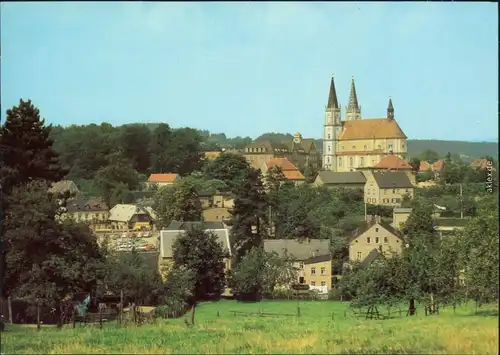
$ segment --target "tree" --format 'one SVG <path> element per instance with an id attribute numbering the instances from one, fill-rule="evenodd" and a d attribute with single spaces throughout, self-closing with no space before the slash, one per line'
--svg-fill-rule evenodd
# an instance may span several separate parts
<path id="1" fill-rule="evenodd" d="M 218 299 L 224 290 L 225 282 L 225 269 L 224 258 L 229 257 L 223 249 L 216 236 L 211 232 L 203 230 L 201 226 L 195 226 L 187 231 L 174 242 L 173 247 L 173 269 L 185 269 L 192 273 L 194 280 L 194 286 L 192 290 L 189 290 L 187 303 L 191 306 L 191 325 L 194 325 L 194 313 L 197 302 L 205 300 Z"/>
<path id="2" fill-rule="evenodd" d="M 420 158 L 416 157 L 413 157 L 410 161 L 409 163 L 412 168 L 414 172 L 418 172 L 420 168 Z"/>
<path id="3" fill-rule="evenodd" d="M 135 170 L 141 173 L 146 173 L 150 164 L 148 148 L 151 133 L 147 126 L 143 124 L 132 124 L 128 125 L 125 125 L 121 127 L 119 138 L 118 140 L 119 144 L 119 148 L 130 162 Z"/>
<path id="4" fill-rule="evenodd" d="M 236 299 L 239 300 L 247 300 L 256 301 L 261 299 L 263 286 L 263 268 L 264 264 L 263 249 L 255 247 L 251 249 L 231 271 L 229 284 Z"/>
<path id="5" fill-rule="evenodd" d="M 202 138 L 196 130 L 189 128 L 181 128 L 174 131 L 168 147 L 165 154 L 168 159 L 164 166 L 164 170 L 170 173 L 177 173 L 183 176 L 189 175 L 192 172 L 201 170 L 203 163 L 202 159 L 203 155 L 201 147 Z"/>
<path id="6" fill-rule="evenodd" d="M 154 210 L 157 216 L 160 228 L 167 227 L 173 220 L 178 221 L 200 221 L 201 219 L 203 209 L 199 197 L 197 187 L 197 183 L 195 179 L 186 178 L 184 179 L 178 180 L 171 186 L 160 187 L 154 196 L 153 210 Z"/>
<path id="7" fill-rule="evenodd" d="M 246 179 L 236 190 L 233 210 L 231 211 L 232 217 L 231 244 L 234 249 L 235 264 L 237 264 L 246 253 L 253 247 L 260 247 L 266 234 L 265 225 L 267 201 L 259 170 L 251 169 Z"/>
<path id="8" fill-rule="evenodd" d="M 168 148 L 171 142 L 172 136 L 172 131 L 169 125 L 164 123 L 160 123 L 153 132 L 151 136 L 151 140 L 149 144 L 149 150 L 151 158 L 151 171 L 155 173 L 167 173 L 170 172 L 166 170 L 169 158 L 167 154 Z"/>
<path id="9" fill-rule="evenodd" d="M 251 168 L 245 158 L 240 155 L 229 153 L 223 153 L 205 166 L 205 176 L 209 179 L 213 179 L 223 181 L 231 191 L 235 191 L 245 180 L 248 176 Z"/>
<path id="10" fill-rule="evenodd" d="M 120 200 L 119 196 L 123 196 L 125 186 L 131 191 L 137 189 L 139 186 L 139 177 L 132 165 L 120 152 L 109 155 L 108 158 L 108 165 L 97 172 L 95 179 L 97 185 L 101 190 L 103 199 L 108 206 L 112 206 Z"/>
<path id="11" fill-rule="evenodd" d="M 5 123 L 0 128 L 0 152 L 1 156 L 0 173 L 0 182 L 4 193 L 8 194 L 13 187 L 24 185 L 30 181 L 39 179 L 54 182 L 61 180 L 68 173 L 59 165 L 58 156 L 52 148 L 53 142 L 50 138 L 51 125 L 45 127 L 45 120 L 41 119 L 39 110 L 29 101 L 25 101 L 21 99 L 19 105 L 7 110 Z"/>
<path id="12" fill-rule="evenodd" d="M 433 163 L 439 159 L 439 154 L 433 150 L 427 149 L 428 150 L 424 150 L 420 155 L 420 159 L 432 164 Z"/>
<path id="13" fill-rule="evenodd" d="M 318 169 L 317 169 L 310 163 L 308 163 L 305 168 L 304 171 L 304 176 L 306 179 L 306 183 L 313 183 L 315 180 L 318 173 Z"/>
<path id="14" fill-rule="evenodd" d="M 282 187 L 286 179 L 286 178 L 279 166 L 274 166 L 269 169 L 264 179 L 264 186 L 266 187 L 269 207 L 269 219 L 270 235 L 275 236 L 276 227 L 277 219 L 277 214 L 279 210 L 279 204 L 280 196 L 282 192 Z"/>
<path id="15" fill-rule="evenodd" d="M 58 197 L 47 192 L 48 187 L 47 183 L 37 181 L 21 187 L 15 187 L 9 199 L 9 210 L 6 217 L 6 233 L 3 241 L 5 250 L 6 270 L 3 288 L 4 295 L 25 298 L 32 300 L 38 299 L 43 304 L 56 308 L 56 314 L 60 314 L 62 301 L 67 296 L 76 292 L 90 292 L 96 285 L 96 280 L 101 277 L 99 273 L 102 257 L 96 239 L 87 226 L 73 223 L 69 221 L 60 224 L 55 220 L 60 210 Z"/>

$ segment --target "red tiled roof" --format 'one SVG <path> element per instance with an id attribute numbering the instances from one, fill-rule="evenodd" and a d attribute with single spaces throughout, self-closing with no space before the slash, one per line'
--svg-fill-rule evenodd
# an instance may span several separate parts
<path id="1" fill-rule="evenodd" d="M 443 169 L 444 165 L 444 160 L 441 159 L 432 164 L 432 170 L 436 172 L 440 172 Z"/>
<path id="2" fill-rule="evenodd" d="M 404 160 L 395 155 L 388 155 L 378 162 L 375 166 L 377 168 L 381 168 L 395 170 L 412 170 L 412 167 Z"/>
<path id="3" fill-rule="evenodd" d="M 426 161 L 422 160 L 421 162 L 420 160 L 419 171 L 419 172 L 423 172 L 431 170 L 431 165 Z"/>
<path id="4" fill-rule="evenodd" d="M 280 167 L 283 172 L 288 171 L 298 171 L 297 167 L 286 158 L 273 158 L 266 162 L 266 165 L 269 169 L 275 166 L 276 166 Z"/>
<path id="5" fill-rule="evenodd" d="M 289 170 L 285 170 L 287 171 L 283 171 L 284 176 L 289 180 L 305 180 L 305 178 L 302 173 L 298 170 L 293 171 Z"/>
<path id="6" fill-rule="evenodd" d="M 173 183 L 178 176 L 178 174 L 171 173 L 168 173 L 164 174 L 151 174 L 148 180 L 148 182 L 156 182 L 169 183 Z"/>

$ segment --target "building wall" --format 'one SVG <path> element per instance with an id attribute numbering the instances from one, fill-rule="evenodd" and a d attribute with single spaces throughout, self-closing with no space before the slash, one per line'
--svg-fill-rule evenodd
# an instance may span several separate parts
<path id="1" fill-rule="evenodd" d="M 390 256 L 391 252 L 400 253 L 403 243 L 399 238 L 388 231 L 384 228 L 377 224 L 375 224 L 369 229 L 367 231 L 350 242 L 349 249 L 349 259 L 352 261 L 362 261 L 374 248 L 381 250 L 386 256 Z"/>
<path id="2" fill-rule="evenodd" d="M 408 218 L 410 215 L 411 214 L 406 212 L 404 213 L 393 213 L 393 225 L 394 227 L 399 229 L 401 225 L 401 224 L 405 223 Z"/>
<path id="3" fill-rule="evenodd" d="M 259 168 L 265 163 L 269 161 L 275 157 L 275 156 L 274 154 L 257 153 L 250 152 L 246 152 L 245 150 L 244 156 L 248 163 L 253 166 L 255 167 L 259 167 Z M 281 156 L 276 156 L 277 157 L 283 157 Z"/>
<path id="4" fill-rule="evenodd" d="M 312 286 L 327 286 L 328 290 L 330 290 L 332 286 L 332 266 L 331 261 L 326 261 L 310 264 L 304 264 L 303 272 L 304 276 L 304 283 L 308 284 Z"/>
<path id="5" fill-rule="evenodd" d="M 212 208 L 204 209 L 202 213 L 204 221 L 208 221 L 212 222 L 217 221 L 221 221 L 230 220 L 232 216 L 228 208 L 220 207 L 214 207 Z"/>

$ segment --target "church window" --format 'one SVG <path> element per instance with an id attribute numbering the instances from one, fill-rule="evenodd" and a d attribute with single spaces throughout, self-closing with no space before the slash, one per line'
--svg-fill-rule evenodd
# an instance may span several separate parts
<path id="1" fill-rule="evenodd" d="M 330 163 L 330 157 L 327 157 L 327 162 Z"/>
<path id="2" fill-rule="evenodd" d="M 360 160 L 360 166 L 363 167 L 364 163 L 364 157 L 361 157 Z"/>
<path id="3" fill-rule="evenodd" d="M 340 167 L 342 167 L 342 158 L 340 157 L 338 158 L 339 166 Z"/>
<path id="4" fill-rule="evenodd" d="M 331 139 L 331 134 L 328 134 L 328 139 Z"/>
<path id="5" fill-rule="evenodd" d="M 331 151 L 331 146 L 328 146 L 328 151 Z"/>
<path id="6" fill-rule="evenodd" d="M 378 149 L 381 149 L 381 145 L 378 145 Z"/>
<path id="7" fill-rule="evenodd" d="M 344 145 L 341 146 L 342 150 L 344 150 Z"/>
<path id="8" fill-rule="evenodd" d="M 356 146 L 354 145 L 353 144 L 352 149 L 355 150 Z"/>
<path id="9" fill-rule="evenodd" d="M 351 157 L 350 156 L 349 161 L 350 166 L 354 165 L 353 164 L 353 158 Z"/>
<path id="10" fill-rule="evenodd" d="M 364 145 L 364 150 L 367 150 L 367 145 Z"/>
<path id="11" fill-rule="evenodd" d="M 391 145 L 390 143 L 388 146 L 389 149 L 392 149 L 393 147 L 392 143 Z"/>
<path id="12" fill-rule="evenodd" d="M 405 144 L 403 142 L 402 147 L 403 148 L 405 148 Z"/>

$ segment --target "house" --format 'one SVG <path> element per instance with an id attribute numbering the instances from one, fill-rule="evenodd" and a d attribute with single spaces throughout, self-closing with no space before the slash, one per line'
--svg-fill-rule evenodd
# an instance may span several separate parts
<path id="1" fill-rule="evenodd" d="M 320 155 L 316 147 L 314 139 L 303 139 L 300 133 L 296 133 L 293 139 L 284 141 L 278 143 L 267 140 L 255 141 L 245 147 L 243 154 L 248 163 L 253 167 L 258 169 L 265 163 L 275 158 L 286 158 L 298 168 L 305 168 L 309 163 L 314 167 L 319 167 L 320 163 Z"/>
<path id="2" fill-rule="evenodd" d="M 379 216 L 369 216 L 364 225 L 356 229 L 348 239 L 349 249 L 349 260 L 362 262 L 374 249 L 387 256 L 390 256 L 392 252 L 397 253 L 401 252 L 403 245 L 403 237 L 400 231 L 399 231 L 389 224 L 385 222 L 383 222 Z"/>
<path id="3" fill-rule="evenodd" d="M 234 202 L 234 198 L 231 192 L 221 191 L 217 191 L 213 192 L 209 191 L 201 191 L 198 195 L 202 205 L 203 210 L 204 209 L 216 207 L 221 207 L 229 209 L 233 208 Z"/>
<path id="4" fill-rule="evenodd" d="M 298 270 L 298 278 L 297 282 L 300 284 L 307 284 L 311 285 L 312 281 L 316 284 L 316 279 L 311 277 L 312 268 L 315 268 L 314 264 L 319 263 L 322 265 L 326 262 L 328 265 L 327 272 L 331 280 L 331 259 L 328 261 L 316 261 L 320 259 L 309 260 L 312 258 L 328 255 L 330 254 L 330 242 L 326 239 L 312 239 L 308 238 L 303 240 L 285 239 L 264 239 L 264 251 L 268 253 L 276 253 L 281 257 L 290 257 L 294 259 L 294 265 Z M 309 265 L 309 269 L 306 270 L 305 265 L 305 261 L 311 261 Z M 331 281 L 325 285 L 331 288 Z M 321 282 L 326 280 L 322 279 L 321 278 L 319 286 L 321 286 Z"/>
<path id="5" fill-rule="evenodd" d="M 405 208 L 397 207 L 393 209 L 393 219 L 392 226 L 397 229 L 401 229 L 401 227 L 407 220 L 411 213 L 412 209 L 410 208 Z"/>
<path id="6" fill-rule="evenodd" d="M 367 204 L 394 206 L 399 206 L 405 196 L 412 198 L 414 197 L 414 185 L 413 185 L 405 172 L 397 171 L 392 172 L 378 171 L 363 171 L 367 180 L 364 189 L 364 199 Z"/>
<path id="7" fill-rule="evenodd" d="M 208 152 L 203 152 L 203 155 L 204 159 L 210 161 L 214 160 L 219 157 L 222 153 L 221 151 L 206 151 Z"/>
<path id="8" fill-rule="evenodd" d="M 468 166 L 474 169 L 486 169 L 497 170 L 493 167 L 493 163 L 491 160 L 484 158 L 480 158 L 482 159 L 474 159 L 470 165 Z"/>
<path id="9" fill-rule="evenodd" d="M 292 182 L 296 184 L 301 184 L 305 182 L 305 178 L 298 168 L 291 162 L 286 158 L 274 158 L 262 164 L 260 168 L 263 176 L 267 176 L 269 169 L 275 167 L 279 167 L 283 173 L 288 182 Z"/>
<path id="10" fill-rule="evenodd" d="M 65 211 L 60 218 L 61 220 L 70 219 L 79 222 L 87 223 L 94 232 L 101 232 L 108 231 L 110 227 L 108 221 L 110 213 L 109 209 L 105 202 L 99 199 L 72 199 L 67 201 Z"/>
<path id="11" fill-rule="evenodd" d="M 421 173 L 426 172 L 431 172 L 435 174 L 435 178 L 437 179 L 442 169 L 444 168 L 445 162 L 442 158 L 433 163 L 432 164 L 426 161 L 420 161 L 419 171 L 417 172 Z"/>
<path id="12" fill-rule="evenodd" d="M 173 252 L 173 246 L 178 237 L 183 235 L 188 229 L 197 226 L 202 226 L 206 232 L 210 232 L 216 235 L 218 241 L 227 252 L 229 257 L 224 259 L 226 273 L 231 269 L 231 263 L 232 251 L 230 243 L 228 226 L 221 222 L 182 222 L 174 221 L 165 229 L 160 231 L 159 241 L 160 251 L 160 270 L 163 277 L 166 277 L 172 264 Z M 227 287 L 223 295 L 230 295 L 230 291 Z"/>
<path id="13" fill-rule="evenodd" d="M 434 210 L 433 212 L 434 228 L 438 233 L 441 237 L 447 235 L 454 234 L 458 230 L 462 230 L 466 226 L 470 219 L 466 218 L 440 217 L 440 211 L 443 211 L 444 207 L 436 205 L 433 205 Z M 406 222 L 410 215 L 412 210 L 411 208 L 395 208 L 393 211 L 393 221 L 392 225 L 394 228 L 401 229 L 401 226 Z"/>
<path id="14" fill-rule="evenodd" d="M 311 257 L 303 261 L 304 278 L 310 286 L 311 289 L 315 289 L 323 293 L 327 293 L 332 287 L 332 257 L 329 251 L 327 254 Z"/>
<path id="15" fill-rule="evenodd" d="M 366 183 L 366 179 L 363 173 L 359 171 L 347 172 L 335 172 L 327 170 L 328 171 L 320 171 L 317 176 L 313 184 L 315 186 L 324 186 L 330 188 L 342 187 L 349 188 L 359 188 L 363 189 Z"/>
<path id="16" fill-rule="evenodd" d="M 163 174 L 151 174 L 147 182 L 148 185 L 151 186 L 155 185 L 159 187 L 166 186 L 171 186 L 176 180 L 180 179 L 180 175 L 179 174 L 171 173 L 167 173 Z"/>
<path id="17" fill-rule="evenodd" d="M 375 166 L 386 154 L 394 154 L 404 159 L 407 153 L 407 137 L 395 119 L 395 112 L 392 99 L 389 100 L 385 117 L 375 118 L 368 118 L 362 117 L 361 110 L 356 92 L 354 79 L 351 80 L 351 86 L 349 98 L 345 111 L 345 117 L 343 121 L 341 106 L 338 100 L 334 80 L 332 76 L 327 105 L 325 109 L 325 117 L 323 123 L 323 169 L 337 172 L 348 171 L 353 171 L 366 166 Z"/>
<path id="18" fill-rule="evenodd" d="M 110 223 L 112 230 L 151 230 L 156 219 L 154 212 L 151 207 L 143 207 L 133 204 L 116 204 L 110 211 L 108 220 Z"/>
<path id="19" fill-rule="evenodd" d="M 402 159 L 396 155 L 391 154 L 386 156 L 370 169 L 374 171 L 388 171 L 392 172 L 399 171 L 404 172 L 408 177 L 413 185 L 416 185 L 416 173 L 411 165 L 406 161 Z"/>
<path id="20" fill-rule="evenodd" d="M 203 219 L 205 222 L 209 222 L 226 221 L 231 219 L 232 215 L 229 208 L 221 207 L 212 207 L 210 208 L 204 209 L 202 212 Z"/>
<path id="21" fill-rule="evenodd" d="M 68 192 L 73 195 L 80 195 L 80 191 L 77 186 L 73 181 L 69 180 L 64 180 L 53 183 L 49 190 L 50 193 L 55 193 L 62 194 L 66 192 Z"/>
<path id="22" fill-rule="evenodd" d="M 368 267 L 372 265 L 378 261 L 379 260 L 385 258 L 385 255 L 382 253 L 377 249 L 372 249 L 362 262 L 358 265 L 362 268 Z"/>

